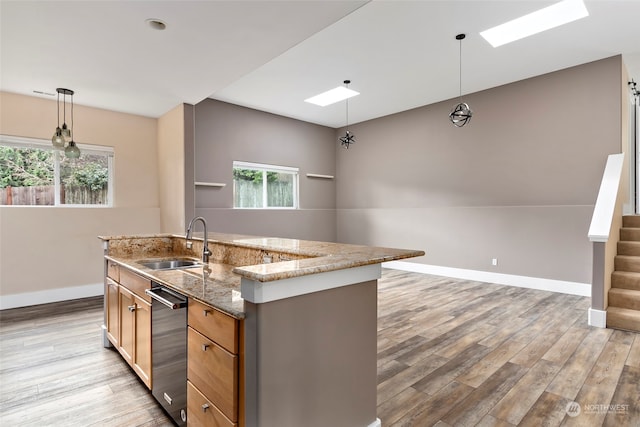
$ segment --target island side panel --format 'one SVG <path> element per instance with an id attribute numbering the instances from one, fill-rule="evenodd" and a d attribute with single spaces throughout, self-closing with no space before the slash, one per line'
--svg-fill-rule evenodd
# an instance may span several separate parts
<path id="1" fill-rule="evenodd" d="M 369 426 L 376 422 L 377 330 L 377 279 L 261 304 L 245 302 L 246 384 L 246 406 L 247 425 L 266 426 L 346 427 Z"/>

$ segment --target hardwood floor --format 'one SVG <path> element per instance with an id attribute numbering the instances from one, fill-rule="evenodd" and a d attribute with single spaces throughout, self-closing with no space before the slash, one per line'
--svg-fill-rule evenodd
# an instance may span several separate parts
<path id="1" fill-rule="evenodd" d="M 102 315 L 102 297 L 0 311 L 0 426 L 21 426 L 169 426 L 171 422 L 141 382 L 116 351 L 103 348 L 101 335 Z"/>
<path id="2" fill-rule="evenodd" d="M 378 415 L 384 426 L 543 426 L 571 425 L 582 426 L 640 426 L 640 334 L 588 327 L 587 319 L 590 298 L 389 270 L 385 271 L 379 284 L 378 349 Z M 578 403 L 580 412 L 567 413 L 567 407 L 574 401 Z"/>
<path id="3" fill-rule="evenodd" d="M 383 277 L 379 282 L 378 333 L 378 415 L 384 427 L 411 426 L 550 426 L 565 425 L 588 426 L 640 426 L 640 334 L 589 327 L 586 321 L 589 298 L 383 269 Z M 102 297 L 0 311 L 0 426 L 163 426 L 171 423 L 142 384 L 115 351 L 104 349 L 101 342 Z"/>

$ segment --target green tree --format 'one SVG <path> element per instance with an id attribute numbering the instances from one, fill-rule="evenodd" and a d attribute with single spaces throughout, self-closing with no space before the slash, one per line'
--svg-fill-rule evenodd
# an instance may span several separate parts
<path id="1" fill-rule="evenodd" d="M 49 185 L 53 182 L 54 170 L 53 154 L 49 151 L 33 148 L 19 148 L 0 146 L 0 189 L 9 186 L 15 187 L 32 186 Z"/>
<path id="2" fill-rule="evenodd" d="M 64 185 L 73 186 L 87 187 L 92 191 L 98 191 L 103 189 L 108 183 L 108 170 L 106 167 L 95 162 L 90 162 L 83 165 L 79 168 L 74 168 L 71 174 L 65 177 L 63 181 Z"/>
<path id="3" fill-rule="evenodd" d="M 251 181 L 255 183 L 262 183 L 263 179 L 263 171 L 259 170 L 249 169 L 244 169 L 234 168 L 233 173 L 234 179 L 239 180 Z M 277 182 L 279 177 L 277 172 L 273 172 L 267 171 L 267 182 Z"/>

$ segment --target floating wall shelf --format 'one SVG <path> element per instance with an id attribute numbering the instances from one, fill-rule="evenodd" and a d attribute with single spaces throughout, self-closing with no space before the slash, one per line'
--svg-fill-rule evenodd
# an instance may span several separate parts
<path id="1" fill-rule="evenodd" d="M 334 176 L 332 175 L 325 175 L 319 174 L 307 173 L 306 176 L 310 178 L 314 178 L 329 179 L 334 179 Z"/>
<path id="2" fill-rule="evenodd" d="M 226 186 L 226 183 L 205 182 L 204 182 L 195 182 L 195 186 L 217 187 L 222 187 Z"/>

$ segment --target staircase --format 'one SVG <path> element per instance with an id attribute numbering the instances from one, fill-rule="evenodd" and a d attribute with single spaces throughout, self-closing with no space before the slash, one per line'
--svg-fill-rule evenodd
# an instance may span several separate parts
<path id="1" fill-rule="evenodd" d="M 628 330 L 640 332 L 640 215 L 623 216 L 623 223 L 620 233 L 620 240 L 617 247 L 617 255 L 615 259 L 615 268 L 611 278 L 611 288 L 608 293 L 608 303 L 606 322 L 608 328 Z"/>

